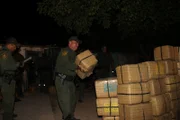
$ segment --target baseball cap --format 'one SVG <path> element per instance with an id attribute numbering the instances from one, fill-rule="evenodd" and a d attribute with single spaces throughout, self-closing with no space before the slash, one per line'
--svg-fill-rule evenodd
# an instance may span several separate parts
<path id="1" fill-rule="evenodd" d="M 11 37 L 6 39 L 6 44 L 12 44 L 16 45 L 17 48 L 21 46 L 20 45 L 14 37 Z"/>
<path id="2" fill-rule="evenodd" d="M 80 44 L 83 42 L 77 38 L 79 37 L 75 36 L 71 36 L 68 41 L 72 41 L 73 40 L 79 43 Z"/>

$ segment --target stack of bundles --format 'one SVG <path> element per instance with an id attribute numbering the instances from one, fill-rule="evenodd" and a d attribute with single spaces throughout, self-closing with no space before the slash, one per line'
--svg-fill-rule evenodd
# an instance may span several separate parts
<path id="1" fill-rule="evenodd" d="M 128 65 L 118 66 L 116 69 L 118 84 L 118 93 L 119 111 L 119 119 L 122 120 L 152 120 L 152 106 L 150 102 L 150 91 L 148 81 L 148 70 L 146 65 L 144 64 L 132 64 Z"/>
<path id="2" fill-rule="evenodd" d="M 156 47 L 154 50 L 154 57 L 155 61 L 162 60 L 172 60 L 177 61 L 179 59 L 177 47 L 174 47 L 169 45 L 165 45 L 165 46 Z"/>
<path id="3" fill-rule="evenodd" d="M 105 78 L 96 80 L 95 83 L 95 87 L 96 95 L 97 99 L 96 100 L 97 112 L 98 116 L 103 116 L 103 120 L 119 120 L 119 107 L 117 95 L 117 78 L 115 77 L 111 77 L 109 78 Z"/>
<path id="4" fill-rule="evenodd" d="M 77 55 L 76 58 L 75 62 L 77 66 L 78 65 L 83 71 L 83 73 L 81 70 L 77 70 L 76 72 L 78 76 L 82 79 L 83 79 L 90 76 L 92 74 L 95 67 L 98 61 L 97 60 L 94 54 L 92 54 L 89 50 L 85 50 L 87 51 L 84 51 Z"/>
<path id="5" fill-rule="evenodd" d="M 174 47 L 175 51 L 175 60 L 180 62 L 180 47 Z"/>
<path id="6" fill-rule="evenodd" d="M 119 120 L 119 117 L 115 116 L 116 117 L 103 117 L 103 120 Z"/>
<path id="7" fill-rule="evenodd" d="M 153 119 L 156 120 L 171 120 L 170 107 L 170 97 L 163 92 L 161 88 L 160 81 L 159 79 L 164 77 L 165 75 L 168 71 L 165 70 L 166 66 L 167 65 L 163 62 L 159 61 L 149 61 L 141 63 L 145 65 L 148 67 L 148 80 L 150 91 L 152 107 L 152 111 Z"/>
<path id="8" fill-rule="evenodd" d="M 180 88 L 179 87 L 180 82 L 178 74 L 177 66 L 177 62 L 179 55 L 178 57 L 178 52 L 176 48 L 176 47 L 165 45 L 167 46 L 164 46 L 158 47 L 154 49 L 154 57 L 157 63 L 158 62 L 164 63 L 164 75 L 160 75 L 159 80 L 159 81 L 161 92 L 166 94 L 170 99 L 170 106 L 172 118 L 175 120 L 177 117 L 177 108 L 179 108 L 178 100 L 179 98 L 178 93 Z"/>
<path id="9" fill-rule="evenodd" d="M 178 75 L 180 75 L 180 47 L 175 47 L 176 52 L 178 57 L 177 62 L 178 60 L 177 65 L 178 71 Z"/>
<path id="10" fill-rule="evenodd" d="M 178 74 L 180 77 L 180 62 L 177 63 Z"/>

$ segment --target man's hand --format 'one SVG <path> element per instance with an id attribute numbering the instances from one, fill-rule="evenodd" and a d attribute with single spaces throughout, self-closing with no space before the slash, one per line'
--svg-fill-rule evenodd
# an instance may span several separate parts
<path id="1" fill-rule="evenodd" d="M 78 65 L 78 69 L 82 72 L 86 72 L 88 71 L 82 68 L 84 67 L 79 66 Z"/>

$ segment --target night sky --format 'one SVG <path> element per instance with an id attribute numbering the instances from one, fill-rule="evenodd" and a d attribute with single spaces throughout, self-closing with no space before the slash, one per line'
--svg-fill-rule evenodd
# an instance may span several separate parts
<path id="1" fill-rule="evenodd" d="M 67 43 L 67 39 L 72 35 L 67 33 L 65 29 L 63 27 L 59 27 L 54 21 L 53 19 L 38 14 L 37 10 L 36 1 L 37 0 L 1 0 L 0 5 L 1 12 L 0 15 L 1 15 L 0 20 L 0 28 L 2 32 L 0 34 L 0 40 L 3 41 L 4 37 L 9 36 L 14 36 L 20 43 L 25 44 L 43 45 L 47 44 L 51 44 L 66 45 Z M 91 33 L 87 36 L 81 36 L 79 37 L 83 40 L 83 44 L 87 47 L 98 47 L 103 44 L 107 44 L 112 48 L 118 46 L 128 47 L 128 45 L 133 46 L 140 43 L 151 44 L 164 45 L 162 44 L 180 45 L 179 39 L 180 39 L 179 31 L 180 25 L 175 25 L 171 27 L 167 33 L 164 33 L 155 39 L 151 39 L 151 36 L 145 35 L 140 35 L 142 39 L 136 39 L 132 38 L 128 41 L 121 41 L 121 42 L 125 43 L 121 45 L 117 44 L 120 37 L 120 34 L 115 30 L 117 29 L 112 28 L 108 30 L 105 30 L 99 27 L 94 27 L 91 29 Z M 103 42 L 106 41 L 108 42 Z"/>
<path id="2" fill-rule="evenodd" d="M 4 36 L 12 36 L 16 37 L 18 41 L 27 43 L 32 44 L 51 44 L 55 43 L 56 40 L 65 39 L 67 39 L 69 36 L 65 31 L 64 29 L 59 27 L 51 18 L 39 15 L 37 11 L 36 0 L 23 0 L 13 1 L 8 0 L 6 1 L 2 3 L 4 4 L 0 3 L 1 7 L 1 32 L 1 38 L 2 40 Z M 50 41 L 46 43 L 44 41 Z"/>

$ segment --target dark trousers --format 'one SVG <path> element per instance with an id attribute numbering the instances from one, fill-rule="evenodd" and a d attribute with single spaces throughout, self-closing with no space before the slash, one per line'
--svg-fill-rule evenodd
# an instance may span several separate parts
<path id="1" fill-rule="evenodd" d="M 13 120 L 13 113 L 14 107 L 15 91 L 15 87 L 16 83 L 17 82 L 13 81 L 9 84 L 5 82 L 2 82 L 2 79 L 0 79 L 1 92 L 3 97 L 2 102 L 2 107 L 4 111 L 3 116 L 3 120 Z"/>
<path id="2" fill-rule="evenodd" d="M 16 92 L 19 97 L 22 97 L 23 95 L 22 87 L 23 81 L 23 79 L 17 79 L 19 80 L 15 80 L 17 81 L 16 84 Z"/>
<path id="3" fill-rule="evenodd" d="M 72 118 L 74 117 L 74 114 L 77 101 L 76 98 L 76 89 L 75 85 L 73 81 L 67 81 L 65 80 L 62 84 L 60 77 L 56 77 L 55 84 L 57 92 L 58 102 L 64 118 L 68 120 L 67 118 L 71 119 Z"/>

